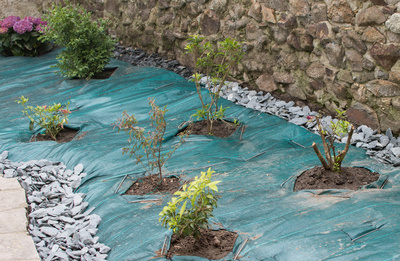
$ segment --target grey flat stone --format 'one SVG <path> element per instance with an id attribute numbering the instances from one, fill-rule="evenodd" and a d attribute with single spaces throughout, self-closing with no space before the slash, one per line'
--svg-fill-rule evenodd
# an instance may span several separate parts
<path id="1" fill-rule="evenodd" d="M 308 120 L 306 119 L 308 118 L 295 118 L 289 121 L 290 122 L 297 125 L 302 125 L 306 124 Z"/>

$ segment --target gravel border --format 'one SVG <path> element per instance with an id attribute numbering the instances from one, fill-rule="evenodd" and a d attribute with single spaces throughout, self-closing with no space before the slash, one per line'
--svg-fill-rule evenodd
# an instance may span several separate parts
<path id="1" fill-rule="evenodd" d="M 314 116 L 319 114 L 310 110 L 309 106 L 300 107 L 295 105 L 294 101 L 286 102 L 275 98 L 269 93 L 265 93 L 261 91 L 248 90 L 248 88 L 242 88 L 237 82 L 225 82 L 225 86 L 221 93 L 221 97 L 240 105 L 249 108 L 280 117 L 292 123 L 303 127 L 317 134 L 318 133 L 315 119 L 311 120 L 307 119 L 307 116 Z M 381 163 L 390 164 L 396 167 L 400 166 L 400 137 L 394 137 L 390 128 L 383 134 L 378 134 L 377 130 L 374 130 L 366 125 L 362 125 L 355 129 L 351 142 L 352 145 L 365 149 L 367 154 Z M 156 67 L 166 69 L 176 73 L 188 79 L 193 75 L 193 70 L 180 64 L 177 60 L 168 60 L 161 57 L 157 54 L 148 54 L 142 50 L 116 44 L 113 58 L 124 61 L 136 66 L 143 66 Z M 322 123 L 329 128 L 332 121 L 338 121 L 330 116 L 322 117 Z M 205 85 L 207 81 L 207 77 L 203 77 L 201 82 Z M 347 139 L 345 136 L 341 142 L 346 143 Z M 204 86 L 209 89 L 212 86 Z"/>
<path id="2" fill-rule="evenodd" d="M 85 193 L 72 193 L 79 186 L 82 178 L 87 175 L 83 171 L 83 165 L 79 164 L 75 166 L 73 171 L 69 169 L 61 162 L 51 162 L 47 160 L 34 160 L 16 163 L 8 160 L 8 151 L 5 151 L 0 154 L 0 174 L 4 174 L 4 178 L 9 178 L 16 177 L 26 192 L 29 209 L 29 223 L 28 230 L 32 237 L 39 255 L 41 259 L 46 261 L 55 260 L 76 260 L 97 261 L 106 260 L 107 254 L 111 249 L 103 244 L 98 242 L 99 238 L 95 236 L 97 232 L 97 227 L 101 220 L 100 216 L 91 213 L 95 208 L 93 207 L 86 211 L 88 203 L 83 201 Z"/>

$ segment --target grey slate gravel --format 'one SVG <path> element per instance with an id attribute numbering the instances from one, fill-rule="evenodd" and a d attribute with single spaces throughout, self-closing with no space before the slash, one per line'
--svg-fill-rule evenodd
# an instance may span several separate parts
<path id="1" fill-rule="evenodd" d="M 39 255 L 42 260 L 95 260 L 97 261 L 106 260 L 107 254 L 111 249 L 103 244 L 98 242 L 98 237 L 96 236 L 97 228 L 102 219 L 96 214 L 91 214 L 94 208 L 86 210 L 88 203 L 83 201 L 85 193 L 73 193 L 73 189 L 79 186 L 81 179 L 86 175 L 83 171 L 84 168 L 82 164 L 75 165 L 74 171 L 65 168 L 67 167 L 59 162 L 51 162 L 47 160 L 34 160 L 27 162 L 14 163 L 8 160 L 8 152 L 5 151 L 0 154 L 0 175 L 4 173 L 4 177 L 17 177 L 27 194 L 27 200 L 31 210 L 29 214 L 30 222 L 28 229 L 36 245 Z"/>

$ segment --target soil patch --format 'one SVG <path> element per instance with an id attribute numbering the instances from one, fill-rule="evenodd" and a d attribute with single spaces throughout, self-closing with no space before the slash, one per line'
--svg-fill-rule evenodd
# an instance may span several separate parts
<path id="1" fill-rule="evenodd" d="M 56 142 L 61 143 L 69 142 L 72 141 L 77 134 L 78 132 L 79 131 L 75 129 L 63 128 L 65 129 L 61 130 L 57 136 L 57 138 Z M 43 141 L 55 141 L 48 135 L 42 134 L 38 134 L 31 137 L 30 142 Z M 77 138 L 80 139 L 86 134 L 86 132 L 84 133 Z"/>
<path id="2" fill-rule="evenodd" d="M 166 193 L 172 194 L 177 191 L 178 191 L 181 186 L 179 178 L 175 177 L 165 177 L 161 180 L 158 174 L 152 174 L 154 175 L 147 176 L 137 179 L 125 193 L 125 195 L 140 195 L 153 194 L 157 193 L 168 194 Z"/>
<path id="3" fill-rule="evenodd" d="M 308 170 L 307 170 L 300 175 L 295 182 L 294 191 L 309 189 L 343 189 L 356 190 L 363 186 L 371 183 L 377 180 L 380 175 L 365 168 L 351 167 L 342 167 L 342 172 L 335 172 L 326 170 L 321 166 L 317 166 L 313 168 Z"/>
<path id="4" fill-rule="evenodd" d="M 196 240 L 191 236 L 180 239 L 173 233 L 171 240 L 170 248 L 166 256 L 170 260 L 174 255 L 185 256 L 196 256 L 203 257 L 208 259 L 217 260 L 222 258 L 229 254 L 233 249 L 236 239 L 238 235 L 236 233 L 225 230 L 201 230 L 201 237 L 204 241 Z M 205 242 L 204 237 L 206 240 Z"/>
<path id="5" fill-rule="evenodd" d="M 237 125 L 231 122 L 225 121 L 215 121 L 213 124 L 212 130 L 212 134 L 208 133 L 207 122 L 205 121 L 199 121 L 189 124 L 188 127 L 183 131 L 187 131 L 190 136 L 191 134 L 198 135 L 210 135 L 222 138 L 225 138 L 230 136 L 235 132 L 238 127 Z"/>

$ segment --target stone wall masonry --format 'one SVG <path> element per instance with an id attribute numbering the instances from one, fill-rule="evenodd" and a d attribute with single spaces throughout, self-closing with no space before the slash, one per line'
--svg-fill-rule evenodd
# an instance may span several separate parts
<path id="1" fill-rule="evenodd" d="M 149 0 L 145 1 L 127 0 L 80 0 L 81 3 L 98 17 L 107 17 L 110 21 L 112 34 L 118 37 L 122 44 L 158 53 L 170 59 L 176 59 L 184 65 L 192 67 L 193 63 L 190 56 L 184 54 L 186 39 L 192 34 L 201 34 L 214 43 L 229 37 L 242 41 L 246 52 L 244 59 L 233 73 L 236 80 L 251 88 L 279 94 L 286 93 L 297 99 L 320 104 L 332 111 L 336 109 L 347 109 L 349 118 L 354 122 L 360 124 L 367 124 L 382 131 L 390 127 L 397 134 L 400 130 L 400 0 L 372 0 L 368 1 L 356 0 Z M 43 1 L 36 0 L 39 11 L 45 11 Z"/>

